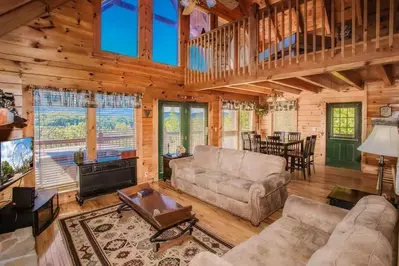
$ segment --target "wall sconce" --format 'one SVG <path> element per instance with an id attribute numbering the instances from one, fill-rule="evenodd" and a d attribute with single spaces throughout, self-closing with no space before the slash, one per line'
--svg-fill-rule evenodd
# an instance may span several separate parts
<path id="1" fill-rule="evenodd" d="M 151 111 L 151 110 L 152 109 L 144 109 L 144 114 L 147 119 L 150 115 Z"/>

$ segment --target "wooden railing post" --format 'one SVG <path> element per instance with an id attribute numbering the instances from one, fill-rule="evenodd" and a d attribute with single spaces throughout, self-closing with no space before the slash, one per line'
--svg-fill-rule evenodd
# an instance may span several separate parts
<path id="1" fill-rule="evenodd" d="M 253 3 L 250 7 L 249 13 L 248 26 L 248 34 L 249 39 L 248 50 L 249 58 L 248 63 L 249 75 L 254 76 L 258 75 L 257 74 L 258 66 L 258 51 L 259 29 L 259 23 L 258 16 L 259 6 L 257 3 Z"/>

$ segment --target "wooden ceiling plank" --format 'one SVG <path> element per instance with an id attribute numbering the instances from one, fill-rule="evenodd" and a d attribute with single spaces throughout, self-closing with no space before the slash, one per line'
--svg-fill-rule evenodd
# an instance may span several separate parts
<path id="1" fill-rule="evenodd" d="M 270 82 L 280 85 L 288 87 L 302 91 L 309 91 L 315 93 L 317 93 L 321 91 L 321 88 L 312 84 L 310 84 L 301 80 L 299 80 L 295 78 L 290 78 L 288 79 L 281 79 L 276 81 L 274 80 L 270 80 Z"/>
<path id="2" fill-rule="evenodd" d="M 323 74 L 321 75 L 313 75 L 309 76 L 297 77 L 297 78 L 309 83 L 320 87 L 324 89 L 328 89 L 338 91 L 340 91 L 340 86 L 336 83 L 332 82 L 332 80 L 330 80 L 324 77 Z"/>
<path id="3" fill-rule="evenodd" d="M 206 5 L 205 1 L 200 1 L 200 2 L 199 6 L 203 9 L 230 22 L 236 20 L 240 19 L 243 15 L 243 14 L 240 9 L 241 8 L 236 8 L 233 10 L 228 9 L 227 7 L 223 5 L 218 2 L 216 4 L 214 7 L 210 8 Z"/>
<path id="4" fill-rule="evenodd" d="M 219 88 L 216 88 L 209 91 L 215 91 L 229 93 L 240 94 L 244 95 L 259 96 L 263 96 L 266 94 L 260 93 L 247 91 L 235 89 L 234 88 L 223 87 Z"/>
<path id="5" fill-rule="evenodd" d="M 241 9 L 241 13 L 245 16 L 249 15 L 249 7 L 250 9 L 249 1 L 247 0 L 238 0 L 239 4 L 239 8 Z"/>
<path id="6" fill-rule="evenodd" d="M 386 86 L 391 86 L 394 84 L 395 80 L 395 69 L 393 64 L 388 64 L 390 65 L 380 65 L 375 67 L 375 69 L 378 73 L 385 85 Z"/>
<path id="7" fill-rule="evenodd" d="M 239 85 L 231 86 L 227 87 L 230 88 L 243 91 L 253 92 L 263 94 L 267 94 L 265 95 L 271 94 L 272 91 L 270 89 L 263 87 L 254 87 L 246 84 L 244 85 Z"/>
<path id="8" fill-rule="evenodd" d="M 30 2 L 0 16 L 0 36 L 12 31 L 20 26 L 24 25 L 37 18 L 41 16 L 52 9 L 57 7 L 62 4 L 69 0 L 47 0 L 45 1 L 34 1 Z"/>
<path id="9" fill-rule="evenodd" d="M 32 1 L 33 0 L 14 0 L 12 1 L 0 1 L 0 15 L 1 15 L 5 13 L 15 9 L 19 7 Z"/>
<path id="10" fill-rule="evenodd" d="M 276 91 L 298 95 L 301 93 L 301 90 L 294 89 L 292 88 L 277 84 L 266 81 L 263 82 L 255 83 L 250 84 L 252 85 L 250 86 L 257 86 L 265 88 L 272 90 L 276 90 Z"/>
<path id="11" fill-rule="evenodd" d="M 349 85 L 356 88 L 360 90 L 363 90 L 364 88 L 364 84 L 360 77 L 355 73 L 350 71 L 344 72 L 334 71 L 330 73 L 336 78 L 342 81 L 343 81 Z"/>

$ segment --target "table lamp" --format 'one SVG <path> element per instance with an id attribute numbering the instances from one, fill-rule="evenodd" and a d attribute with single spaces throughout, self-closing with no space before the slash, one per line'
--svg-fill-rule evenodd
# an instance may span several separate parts
<path id="1" fill-rule="evenodd" d="M 399 157 L 399 148 L 398 150 L 399 142 L 398 123 L 398 119 L 386 119 L 378 118 L 372 120 L 373 129 L 371 133 L 363 143 L 358 148 L 358 150 L 364 152 L 373 154 L 380 155 L 378 163 L 378 195 L 382 195 L 383 176 L 384 162 L 384 156 L 395 157 Z"/>

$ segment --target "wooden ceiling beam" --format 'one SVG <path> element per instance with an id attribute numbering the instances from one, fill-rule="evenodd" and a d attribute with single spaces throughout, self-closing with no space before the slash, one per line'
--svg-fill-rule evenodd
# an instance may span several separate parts
<path id="1" fill-rule="evenodd" d="M 68 1 L 69 0 L 48 0 L 42 1 L 34 0 L 27 3 L 7 12 L 0 16 L 0 36 L 12 31 L 20 26 L 24 25 L 50 11 L 51 10 Z"/>
<path id="2" fill-rule="evenodd" d="M 4 14 L 5 13 L 17 8 L 32 1 L 33 0 L 14 0 L 10 1 L 0 1 L 0 15 Z"/>
<path id="3" fill-rule="evenodd" d="M 336 78 L 346 83 L 351 86 L 356 88 L 360 90 L 363 90 L 364 88 L 364 83 L 361 78 L 357 75 L 357 73 L 350 71 L 342 72 L 344 71 L 338 72 L 340 71 L 334 71 L 330 73 Z"/>
<path id="4" fill-rule="evenodd" d="M 259 93 L 264 95 L 268 95 L 272 93 L 272 90 L 264 87 L 255 87 L 248 84 L 244 84 L 246 85 L 241 85 L 227 86 L 230 88 L 243 91 Z"/>
<path id="5" fill-rule="evenodd" d="M 321 89 L 320 87 L 295 78 L 289 78 L 289 79 L 271 80 L 269 82 L 288 87 L 302 91 L 309 91 L 315 93 L 317 93 L 321 91 Z"/>
<path id="6" fill-rule="evenodd" d="M 241 13 L 245 16 L 249 15 L 249 12 L 250 4 L 248 0 L 238 0 L 239 4 L 239 8 L 241 9 Z"/>
<path id="7" fill-rule="evenodd" d="M 277 84 L 266 81 L 262 82 L 256 83 L 251 84 L 251 86 L 256 86 L 266 88 L 270 90 L 275 90 L 280 92 L 289 93 L 296 95 L 299 95 L 301 92 L 301 90 L 294 89 L 292 88 Z"/>
<path id="8" fill-rule="evenodd" d="M 395 80 L 395 68 L 393 64 L 388 64 L 390 65 L 380 65 L 375 67 L 375 70 L 381 78 L 385 85 L 386 86 L 391 86 L 394 84 Z"/>
<path id="9" fill-rule="evenodd" d="M 226 87 L 222 87 L 220 88 L 216 88 L 208 91 L 213 91 L 229 93 L 245 95 L 258 96 L 263 96 L 266 94 L 262 93 L 253 92 L 245 90 L 240 90 L 233 88 Z"/>
<path id="10" fill-rule="evenodd" d="M 329 89 L 337 91 L 340 91 L 340 86 L 336 83 L 332 82 L 331 78 L 329 81 L 327 78 L 323 77 L 323 74 L 319 75 L 313 75 L 309 76 L 297 77 L 297 78 L 314 85 L 320 87 L 324 89 Z"/>
<path id="11" fill-rule="evenodd" d="M 214 14 L 230 22 L 236 20 L 240 19 L 244 14 L 241 12 L 240 8 L 236 8 L 233 10 L 228 9 L 227 7 L 223 5 L 218 2 L 216 4 L 214 7 L 210 8 L 206 5 L 205 1 L 200 1 L 200 3 L 198 6 L 210 13 Z"/>

